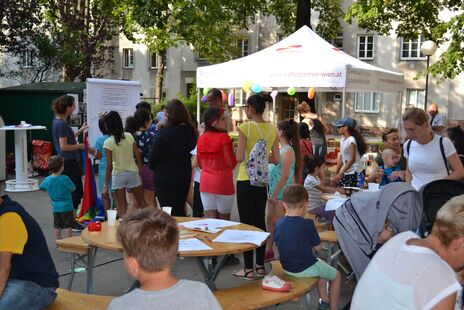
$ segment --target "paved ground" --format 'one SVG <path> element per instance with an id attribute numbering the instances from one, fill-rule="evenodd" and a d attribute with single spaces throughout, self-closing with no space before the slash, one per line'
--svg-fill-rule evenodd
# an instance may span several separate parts
<path id="1" fill-rule="evenodd" d="M 70 270 L 70 254 L 58 252 L 55 243 L 52 214 L 47 194 L 43 192 L 37 191 L 38 192 L 14 193 L 8 193 L 11 199 L 15 200 L 24 206 L 27 211 L 35 218 L 41 227 L 46 237 L 49 249 L 56 265 L 59 275 L 67 274 Z M 124 293 L 127 288 L 133 283 L 133 279 L 128 276 L 124 270 L 122 260 L 99 267 L 94 270 L 94 293 L 104 295 L 118 296 Z M 198 268 L 195 260 L 191 258 L 178 259 L 174 267 L 174 273 L 177 277 L 195 280 L 202 281 L 202 276 Z M 230 267 L 225 267 L 216 281 L 218 289 L 242 285 L 248 283 L 247 281 L 234 278 L 231 274 L 238 266 L 232 266 Z M 355 285 L 354 281 L 348 281 L 343 280 L 342 285 L 341 308 L 350 299 Z M 104 262 L 117 259 L 122 258 L 122 254 L 104 250 L 98 250 L 96 264 L 104 263 Z M 83 272 L 76 275 L 73 284 L 72 290 L 81 292 L 85 292 L 86 274 Z M 301 299 L 299 303 L 291 302 L 279 306 L 279 309 L 304 309 L 304 305 Z M 311 309 L 317 309 L 317 294 L 313 291 L 311 294 Z M 60 276 L 60 285 L 65 288 L 70 276 Z M 238 216 L 236 206 L 232 213 L 232 220 L 238 221 Z M 4 194 L 4 183 L 1 183 L 1 190 Z"/>

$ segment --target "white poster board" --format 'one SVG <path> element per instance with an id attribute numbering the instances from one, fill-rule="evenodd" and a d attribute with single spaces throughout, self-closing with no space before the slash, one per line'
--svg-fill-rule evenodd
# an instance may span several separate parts
<path id="1" fill-rule="evenodd" d="M 89 143 L 92 148 L 95 144 L 97 137 L 102 134 L 99 129 L 98 122 L 99 118 L 98 115 L 103 112 L 116 111 L 121 115 L 123 126 L 126 118 L 135 112 L 135 105 L 140 102 L 140 93 L 141 89 L 140 82 L 136 81 L 127 81 L 103 79 L 94 79 L 90 78 L 86 80 L 87 117 L 87 121 L 89 126 Z"/>

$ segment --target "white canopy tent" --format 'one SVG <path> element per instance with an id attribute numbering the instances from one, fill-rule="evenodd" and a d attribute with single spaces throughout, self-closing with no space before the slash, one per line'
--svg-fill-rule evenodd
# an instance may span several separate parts
<path id="1" fill-rule="evenodd" d="M 286 91 L 288 87 L 295 87 L 297 91 L 307 91 L 309 87 L 313 87 L 316 92 L 328 92 L 343 91 L 342 113 L 344 116 L 345 104 L 345 92 L 389 92 L 401 94 L 403 88 L 404 78 L 402 74 L 382 69 L 366 63 L 347 54 L 331 45 L 315 33 L 308 26 L 304 26 L 297 31 L 281 41 L 265 49 L 245 57 L 219 64 L 201 67 L 197 68 L 197 88 L 241 88 L 247 80 L 264 88 L 270 88 L 280 91 Z"/>

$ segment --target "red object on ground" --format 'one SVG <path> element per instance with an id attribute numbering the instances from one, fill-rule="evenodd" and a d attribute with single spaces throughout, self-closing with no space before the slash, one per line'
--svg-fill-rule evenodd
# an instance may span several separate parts
<path id="1" fill-rule="evenodd" d="M 39 169 L 44 170 L 48 170 L 48 160 L 52 155 L 52 143 L 48 141 L 38 140 L 34 140 L 32 141 L 33 149 L 33 159 L 32 163 L 33 167 Z"/>

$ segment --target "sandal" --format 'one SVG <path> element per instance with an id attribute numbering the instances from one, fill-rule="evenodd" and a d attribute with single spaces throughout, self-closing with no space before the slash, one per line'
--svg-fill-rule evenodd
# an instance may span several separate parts
<path id="1" fill-rule="evenodd" d="M 264 266 L 255 265 L 256 276 L 261 278 L 265 276 L 265 266 L 263 265 Z"/>
<path id="2" fill-rule="evenodd" d="M 250 281 L 255 279 L 254 272 L 254 270 L 252 269 L 247 271 L 245 268 L 243 268 L 232 273 L 233 276 L 239 278 L 245 279 L 246 280 L 250 280 Z M 243 270 L 244 274 L 243 275 L 237 274 L 242 270 Z M 251 277 L 249 276 L 250 274 L 252 275 Z"/>

